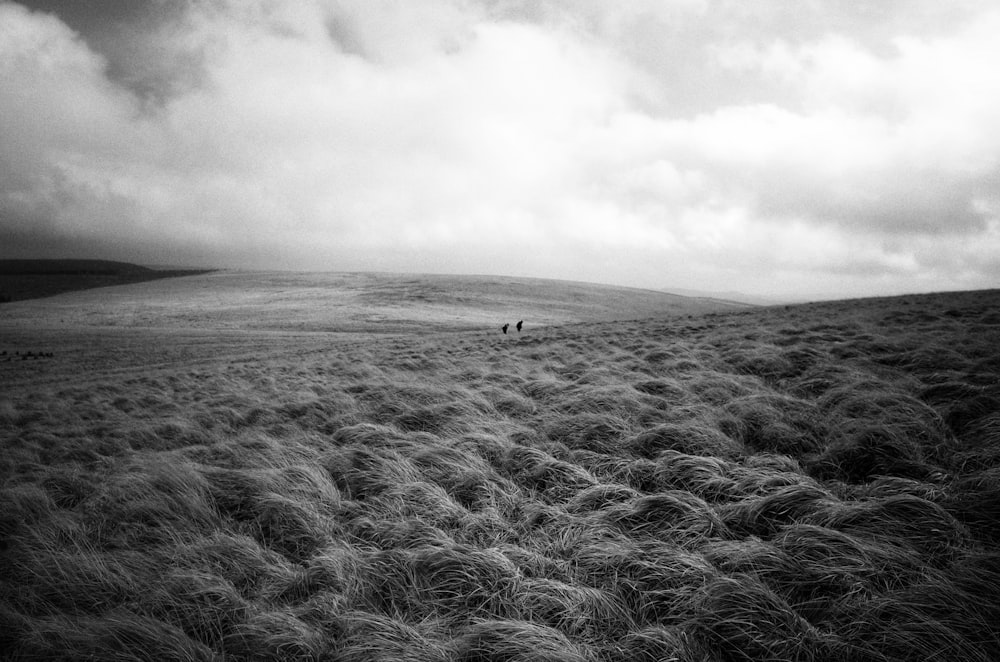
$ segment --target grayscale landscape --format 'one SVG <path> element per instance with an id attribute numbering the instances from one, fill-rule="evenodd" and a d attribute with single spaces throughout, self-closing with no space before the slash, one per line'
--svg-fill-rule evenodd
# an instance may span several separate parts
<path id="1" fill-rule="evenodd" d="M 762 0 L 0 0 L 0 660 L 438 662 L 994 662 L 1000 660 L 1000 231 L 1000 4 L 993 0 L 874 2 Z"/>

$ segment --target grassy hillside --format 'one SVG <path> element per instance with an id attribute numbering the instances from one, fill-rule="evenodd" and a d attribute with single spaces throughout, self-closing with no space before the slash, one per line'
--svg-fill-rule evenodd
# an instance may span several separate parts
<path id="1" fill-rule="evenodd" d="M 205 273 L 205 270 L 156 270 L 129 263 L 101 260 L 71 259 L 10 259 L 0 261 L 0 303 L 48 297 L 65 292 L 142 282 L 158 279 Z"/>
<path id="2" fill-rule="evenodd" d="M 257 331 L 184 329 L 170 310 L 161 326 L 0 325 L 0 346 L 53 352 L 51 358 L 0 362 L 0 647 L 15 658 L 433 660 L 1000 660 L 1000 313 L 1000 290 L 533 327 L 511 337 L 484 331 L 385 334 L 297 332 L 262 308 Z"/>

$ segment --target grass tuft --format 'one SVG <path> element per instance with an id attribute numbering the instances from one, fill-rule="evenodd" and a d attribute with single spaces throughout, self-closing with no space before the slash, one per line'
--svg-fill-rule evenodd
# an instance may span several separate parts
<path id="1" fill-rule="evenodd" d="M 574 643 L 555 628 L 524 621 L 506 620 L 488 620 L 472 624 L 463 629 L 452 643 L 453 659 L 458 662 L 594 662 L 595 656 L 590 649 Z"/>
<path id="2" fill-rule="evenodd" d="M 672 490 L 639 497 L 627 503 L 608 507 L 602 514 L 605 520 L 629 535 L 659 539 L 665 536 L 687 543 L 706 538 L 728 536 L 727 528 L 723 521 L 704 500 L 686 491 Z"/>
<path id="3" fill-rule="evenodd" d="M 696 608 L 696 616 L 689 622 L 689 627 L 712 647 L 720 651 L 726 660 L 825 660 L 837 658 L 842 648 L 838 641 L 822 634 L 795 612 L 786 602 L 760 582 L 748 576 L 716 577 L 705 588 L 704 594 Z"/>
<path id="4" fill-rule="evenodd" d="M 940 505 L 911 494 L 899 494 L 875 500 L 850 503 L 830 502 L 804 518 L 806 522 L 875 540 L 890 540 L 898 544 L 911 547 L 924 556 L 925 560 L 934 563 L 943 561 L 967 544 L 967 531 L 947 510 Z"/>
<path id="5" fill-rule="evenodd" d="M 16 647 L 11 651 L 13 659 L 94 659 L 122 662 L 147 659 L 183 662 L 215 660 L 216 656 L 210 648 L 191 639 L 175 626 L 157 619 L 140 615 L 123 608 L 105 613 L 98 617 L 86 615 L 59 615 L 33 620 L 29 629 Z"/>
<path id="6" fill-rule="evenodd" d="M 628 441 L 629 450 L 637 456 L 656 460 L 663 451 L 672 451 L 691 455 L 710 456 L 724 458 L 737 458 L 742 452 L 739 444 L 718 430 L 704 425 L 669 423 L 665 423 L 643 431 Z"/>
<path id="7" fill-rule="evenodd" d="M 232 633 L 227 636 L 224 642 L 225 650 L 232 655 L 249 659 L 320 659 L 329 653 L 329 644 L 319 629 L 312 627 L 297 617 L 289 609 L 274 609 L 253 614 L 247 620 L 236 627 Z"/>
<path id="8" fill-rule="evenodd" d="M 742 535 L 754 535 L 766 538 L 770 537 L 784 525 L 804 520 L 813 515 L 827 512 L 830 505 L 836 503 L 832 495 L 826 490 L 814 485 L 802 484 L 795 484 L 780 487 L 764 495 L 750 497 L 719 506 L 719 515 L 722 521 L 735 532 Z"/>
<path id="9" fill-rule="evenodd" d="M 385 660 L 396 662 L 445 662 L 451 658 L 447 645 L 436 636 L 431 623 L 425 621 L 415 624 L 410 624 L 394 617 L 362 611 L 352 611 L 342 615 L 343 635 L 337 643 L 335 659 L 351 662 L 381 662 Z"/>

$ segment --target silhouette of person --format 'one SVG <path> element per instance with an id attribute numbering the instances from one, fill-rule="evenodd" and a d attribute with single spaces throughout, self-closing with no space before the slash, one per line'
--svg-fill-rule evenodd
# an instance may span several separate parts
<path id="1" fill-rule="evenodd" d="M 509 323 L 506 323 L 501 327 L 504 334 L 506 335 L 509 327 Z"/>
<path id="2" fill-rule="evenodd" d="M 521 320 L 517 322 L 516 327 L 517 331 L 520 332 L 522 328 L 523 320 Z"/>

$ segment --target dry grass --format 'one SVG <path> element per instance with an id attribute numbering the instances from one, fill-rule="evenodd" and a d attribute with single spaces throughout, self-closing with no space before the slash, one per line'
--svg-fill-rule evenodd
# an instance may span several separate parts
<path id="1" fill-rule="evenodd" d="M 0 365 L 0 647 L 10 659 L 622 660 L 1000 660 L 1000 361 L 1000 292 L 981 292 L 818 304 L 615 323 L 554 325 L 505 338 L 496 331 L 351 335 L 261 332 L 0 328 L 0 349 L 55 349 L 55 360 Z M 378 301 L 441 287 L 396 279 Z"/>

